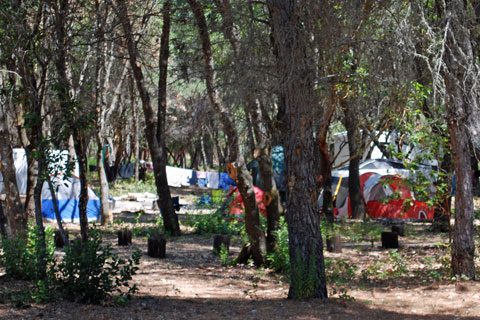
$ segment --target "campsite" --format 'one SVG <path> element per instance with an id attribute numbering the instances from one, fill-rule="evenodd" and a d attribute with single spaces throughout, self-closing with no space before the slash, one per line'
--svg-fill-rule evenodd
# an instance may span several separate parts
<path id="1" fill-rule="evenodd" d="M 0 5 L 0 318 L 11 319 L 370 319 L 479 319 L 480 161 L 480 1 L 467 0 L 334 0 L 326 1 L 310 0 L 144 0 L 10 0 Z"/>

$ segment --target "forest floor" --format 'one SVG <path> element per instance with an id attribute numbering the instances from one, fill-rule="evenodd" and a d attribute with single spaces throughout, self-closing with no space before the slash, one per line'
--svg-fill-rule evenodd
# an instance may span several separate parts
<path id="1" fill-rule="evenodd" d="M 213 235 L 196 235 L 188 228 L 182 225 L 183 236 L 168 239 L 166 259 L 152 258 L 146 255 L 148 230 L 152 230 L 159 210 L 152 209 L 152 194 L 131 194 L 116 204 L 114 225 L 105 228 L 98 227 L 103 233 L 104 239 L 112 244 L 119 255 L 128 256 L 137 248 L 143 252 L 139 269 L 133 280 L 140 290 L 123 306 L 100 306 L 61 301 L 44 304 L 28 303 L 17 305 L 0 295 L 0 319 L 7 319 L 333 319 L 480 319 L 480 282 L 460 279 L 452 279 L 444 269 L 448 263 L 448 252 L 443 244 L 448 243 L 448 235 L 426 232 L 428 224 L 407 224 L 407 235 L 399 239 L 401 247 L 397 254 L 381 248 L 379 241 L 344 241 L 341 253 L 325 252 L 325 256 L 331 263 L 329 291 L 330 299 L 326 301 L 314 299 L 299 301 L 287 299 L 288 279 L 268 269 L 256 269 L 249 265 L 228 267 L 222 266 L 220 258 L 212 253 Z M 180 203 L 186 204 L 179 212 L 182 221 L 186 218 L 185 214 L 200 214 L 206 211 L 197 208 L 194 203 L 205 190 L 177 189 L 173 193 L 180 196 Z M 132 246 L 118 247 L 115 230 L 126 227 L 135 230 Z M 28 284 L 0 277 L 0 289 L 13 291 Z M 240 251 L 240 240 L 234 237 L 230 252 L 231 259 Z M 72 234 L 78 232 L 78 225 L 68 223 L 67 228 Z M 62 256 L 62 250 L 57 250 L 57 255 Z"/>

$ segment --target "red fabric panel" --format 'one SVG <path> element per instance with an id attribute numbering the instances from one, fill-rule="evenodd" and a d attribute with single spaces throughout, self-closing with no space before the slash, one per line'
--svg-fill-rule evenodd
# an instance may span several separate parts
<path id="1" fill-rule="evenodd" d="M 405 211 L 403 207 L 404 199 L 398 200 L 391 200 L 384 204 L 379 201 L 369 201 L 367 205 L 367 211 L 370 217 L 377 218 L 383 218 L 406 219 L 433 219 L 434 213 L 434 208 L 429 208 L 425 203 L 418 201 L 414 200 L 412 206 Z"/>
<path id="2" fill-rule="evenodd" d="M 230 205 L 230 214 L 237 215 L 243 215 L 244 213 L 244 205 L 243 200 L 240 193 L 238 192 L 238 188 L 232 191 L 236 194 Z M 260 213 L 264 216 L 266 216 L 266 208 L 263 202 L 263 197 L 264 191 L 259 188 L 255 186 L 254 188 L 255 192 L 256 201 L 259 208 Z"/>

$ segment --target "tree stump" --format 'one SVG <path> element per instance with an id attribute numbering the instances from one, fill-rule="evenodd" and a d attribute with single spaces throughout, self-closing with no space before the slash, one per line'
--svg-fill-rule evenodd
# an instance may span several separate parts
<path id="1" fill-rule="evenodd" d="M 217 254 L 219 254 L 220 253 L 222 244 L 224 245 L 227 251 L 228 252 L 229 252 L 230 240 L 230 235 L 215 235 L 213 243 L 213 252 Z"/>
<path id="2" fill-rule="evenodd" d="M 118 245 L 121 246 L 127 246 L 132 244 L 132 232 L 133 231 L 124 229 L 125 230 L 119 230 L 118 233 Z"/>
<path id="3" fill-rule="evenodd" d="M 405 231 L 404 225 L 392 225 L 391 227 L 391 231 L 398 234 L 398 236 L 404 236 L 404 229 Z"/>
<path id="4" fill-rule="evenodd" d="M 54 241 L 56 248 L 63 248 L 65 245 L 65 243 L 63 239 L 59 230 L 56 230 L 54 233 Z M 68 238 L 69 234 L 66 230 L 64 231 L 67 238 Z"/>
<path id="5" fill-rule="evenodd" d="M 399 247 L 398 240 L 398 234 L 395 232 L 382 232 L 381 237 L 382 243 L 382 247 L 388 249 L 394 249 Z"/>
<path id="6" fill-rule="evenodd" d="M 153 236 L 148 238 L 148 250 L 147 252 L 148 256 L 156 258 L 165 258 L 166 256 L 166 239 L 161 235 L 156 235 L 158 236 Z"/>
<path id="7" fill-rule="evenodd" d="M 342 251 L 341 239 L 340 235 L 337 234 L 332 237 L 327 237 L 326 241 L 327 245 L 327 251 L 330 252 L 337 253 L 341 253 Z"/>

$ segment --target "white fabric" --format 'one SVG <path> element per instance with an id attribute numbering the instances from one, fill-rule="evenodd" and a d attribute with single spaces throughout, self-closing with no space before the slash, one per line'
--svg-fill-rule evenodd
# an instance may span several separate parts
<path id="1" fill-rule="evenodd" d="M 57 200 L 61 200 L 78 199 L 80 195 L 81 187 L 81 183 L 79 179 L 75 177 L 69 177 L 65 179 L 62 177 L 53 177 L 52 180 Z M 47 182 L 45 181 L 42 187 L 42 200 L 52 199 L 51 193 Z M 95 194 L 91 188 L 88 188 L 88 200 L 99 200 L 99 197 Z"/>
<path id="2" fill-rule="evenodd" d="M 191 185 L 190 182 L 192 178 L 193 172 L 193 170 L 189 169 L 182 169 L 182 180 L 181 182 L 182 186 L 189 186 Z"/>
<path id="3" fill-rule="evenodd" d="M 220 174 L 216 172 L 207 172 L 207 187 L 210 188 L 215 189 L 219 189 L 220 179 Z"/>
<path id="4" fill-rule="evenodd" d="M 167 176 L 168 185 L 172 187 L 180 187 L 182 186 L 182 182 L 184 178 L 184 170 L 185 169 L 168 166 L 166 166 L 166 170 Z"/>

